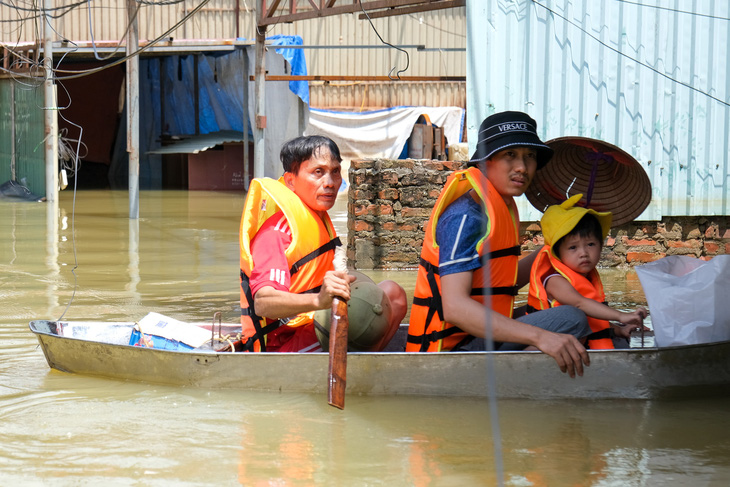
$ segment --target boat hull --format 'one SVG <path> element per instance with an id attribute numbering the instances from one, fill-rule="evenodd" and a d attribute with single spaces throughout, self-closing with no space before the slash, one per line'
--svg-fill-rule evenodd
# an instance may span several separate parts
<path id="1" fill-rule="evenodd" d="M 485 397 L 490 393 L 490 383 L 494 384 L 494 391 L 499 398 L 560 399 L 571 398 L 602 399 L 610 398 L 651 399 L 704 395 L 726 395 L 730 393 L 730 342 L 679 347 L 589 351 L 591 363 L 582 377 L 571 378 L 561 372 L 552 358 L 540 352 L 507 352 L 421 353 L 389 352 L 348 354 L 347 393 L 363 395 L 407 395 Z M 327 391 L 328 354 L 324 353 L 304 354 L 269 353 L 220 353 L 212 351 L 173 351 L 124 345 L 124 334 L 130 332 L 134 323 L 60 323 L 49 321 L 32 321 L 30 327 L 37 337 L 50 367 L 64 372 L 172 385 L 264 391 L 322 393 Z M 115 343 L 102 342 L 87 331 L 104 329 L 113 330 L 103 336 L 120 336 Z M 68 336 L 63 332 L 77 328 Z"/>

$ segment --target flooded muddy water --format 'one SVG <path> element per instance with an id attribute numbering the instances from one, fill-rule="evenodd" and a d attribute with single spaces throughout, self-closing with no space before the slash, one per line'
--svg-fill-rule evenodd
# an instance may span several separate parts
<path id="1" fill-rule="evenodd" d="M 210 321 L 217 310 L 225 321 L 238 321 L 238 228 L 243 199 L 242 194 L 174 191 L 140 193 L 140 220 L 129 220 L 127 192 L 85 191 L 76 194 L 66 191 L 57 205 L 0 200 L 0 477 L 2 485 L 364 485 L 460 486 L 465 485 L 634 485 L 723 486 L 730 484 L 730 401 L 726 399 L 655 401 L 497 401 L 498 434 L 493 428 L 487 399 L 349 396 L 343 412 L 327 405 L 326 397 L 312 394 L 283 394 L 164 386 L 73 375 L 50 369 L 27 324 L 33 319 L 136 321 L 152 310 L 185 321 Z M 646 303 L 634 271 L 610 270 L 605 279 L 610 301 L 625 309 Z M 374 279 L 396 279 L 412 295 L 415 271 L 367 271 Z M 337 226 L 345 231 L 344 199 L 332 213 Z"/>

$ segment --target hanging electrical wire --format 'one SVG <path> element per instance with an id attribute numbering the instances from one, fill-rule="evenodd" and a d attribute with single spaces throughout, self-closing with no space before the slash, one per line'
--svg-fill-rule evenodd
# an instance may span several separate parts
<path id="1" fill-rule="evenodd" d="M 392 80 L 400 80 L 400 74 L 408 70 L 410 63 L 409 55 L 407 51 L 388 42 L 383 39 L 375 27 L 370 17 L 364 8 L 362 2 L 359 2 L 360 7 L 370 24 L 373 30 L 379 39 L 383 44 L 387 45 L 392 48 L 402 52 L 406 55 L 406 67 L 401 70 L 397 70 L 395 77 L 392 76 L 393 71 L 396 70 L 396 66 L 392 67 L 388 74 L 388 78 Z"/>
<path id="2" fill-rule="evenodd" d="M 634 5 L 647 8 L 651 8 L 676 13 L 680 13 L 700 17 L 702 17 L 719 20 L 724 20 L 728 21 L 730 18 L 718 16 L 707 14 L 703 14 L 695 12 L 687 11 L 666 7 L 655 5 L 650 5 L 627 0 L 615 0 L 622 3 Z"/>
<path id="3" fill-rule="evenodd" d="M 20 7 L 1 0 L 0 0 L 0 4 L 8 7 L 18 12 L 30 12 L 35 14 L 26 17 L 15 19 L 1 19 L 0 23 L 22 22 L 43 17 L 48 12 L 54 12 L 63 11 L 60 13 L 47 14 L 51 17 L 55 19 L 60 18 L 72 11 L 74 9 L 90 2 L 90 0 L 84 0 L 72 4 L 56 7 L 47 8 L 39 7 Z"/>
<path id="4" fill-rule="evenodd" d="M 93 24 L 91 16 L 91 2 L 89 1 L 88 13 L 89 31 L 94 55 L 97 60 L 104 61 L 111 59 L 122 47 L 122 41 L 126 39 L 129 32 L 134 21 L 137 19 L 139 11 L 139 5 L 137 6 L 131 19 L 128 20 L 127 26 L 121 38 L 117 43 L 117 45 L 113 51 L 109 55 L 105 57 L 100 56 L 97 49 L 93 28 Z"/>
<path id="5" fill-rule="evenodd" d="M 122 63 L 134 56 L 136 56 L 149 49 L 164 39 L 169 38 L 170 34 L 183 24 L 190 18 L 208 4 L 210 0 L 203 0 L 199 5 L 189 12 L 179 21 L 166 31 L 134 52 L 118 59 L 103 66 L 86 70 L 65 70 L 57 68 L 53 72 L 60 73 L 68 73 L 68 76 L 56 76 L 56 79 L 74 79 L 100 72 Z"/>
<path id="6" fill-rule="evenodd" d="M 678 80 L 654 67 L 635 58 L 630 56 L 616 48 L 606 43 L 586 30 L 581 26 L 543 4 L 537 0 L 532 0 L 534 4 L 538 5 L 555 16 L 559 17 L 608 49 L 650 70 L 674 83 L 678 84 L 718 102 L 726 106 L 730 106 L 729 102 L 716 97 L 700 89 L 695 87 L 688 83 Z"/>
<path id="7" fill-rule="evenodd" d="M 74 181 L 72 206 L 71 221 L 71 235 L 74 260 L 74 265 L 71 270 L 74 280 L 74 284 L 72 294 L 64 310 L 57 321 L 61 321 L 73 302 L 78 285 L 78 279 L 75 271 L 78 267 L 78 263 L 75 236 L 75 211 L 77 190 L 80 148 L 81 148 L 83 135 L 83 127 L 65 118 L 59 109 L 58 114 L 65 122 L 79 130 L 79 138 L 74 140 L 77 144 L 76 149 L 72 151 L 69 159 L 73 161 L 72 172 L 75 176 Z"/>
<path id="8" fill-rule="evenodd" d="M 151 6 L 163 6 L 176 4 L 184 2 L 186 0 L 162 0 L 158 1 L 146 0 L 135 0 L 136 3 Z"/>
<path id="9" fill-rule="evenodd" d="M 133 53 L 124 56 L 113 61 L 106 65 L 84 70 L 65 70 L 57 67 L 53 69 L 54 73 L 66 73 L 68 76 L 55 76 L 55 80 L 71 79 L 78 78 L 96 73 L 123 63 L 130 58 L 139 54 L 147 50 L 155 45 L 163 39 L 169 38 L 170 34 L 182 25 L 195 14 L 208 4 L 210 0 L 203 0 L 200 4 L 190 11 L 179 21 L 158 37 L 150 41 Z M 36 61 L 17 53 L 19 58 L 31 65 L 39 64 Z M 90 3 L 90 0 L 86 0 L 73 4 L 73 8 L 87 3 Z M 56 31 L 57 34 L 67 43 L 74 44 Z M 32 9 L 17 8 L 30 11 L 42 11 L 43 9 L 34 8 Z M 3 0 L 0 0 L 1 4 L 15 8 L 15 6 L 9 4 Z M 42 17 L 42 13 L 37 14 L 29 19 L 36 19 Z M 130 23 L 128 23 L 125 34 L 129 32 Z M 6 72 L 10 70 L 0 67 L 0 71 Z M 137 1 L 137 3 L 146 3 L 150 6 L 152 3 Z M 57 10 L 65 7 L 57 7 L 49 10 Z M 155 3 L 159 5 L 165 5 L 164 1 L 161 3 Z M 56 66 L 61 64 L 59 60 Z M 177 4 L 177 0 L 172 1 Z M 37 38 L 41 38 L 38 33 Z M 99 60 L 105 60 L 98 57 Z"/>

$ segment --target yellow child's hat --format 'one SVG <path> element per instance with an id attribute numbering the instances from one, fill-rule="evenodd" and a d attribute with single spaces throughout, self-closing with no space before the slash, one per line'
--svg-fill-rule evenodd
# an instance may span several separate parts
<path id="1" fill-rule="evenodd" d="M 592 209 L 574 206 L 582 199 L 583 194 L 576 194 L 560 204 L 549 206 L 544 213 L 541 219 L 541 225 L 545 243 L 551 246 L 560 239 L 571 232 L 582 218 L 587 214 L 594 215 L 598 220 L 602 230 L 602 241 L 606 238 L 610 229 L 613 215 L 609 212 L 598 212 Z"/>

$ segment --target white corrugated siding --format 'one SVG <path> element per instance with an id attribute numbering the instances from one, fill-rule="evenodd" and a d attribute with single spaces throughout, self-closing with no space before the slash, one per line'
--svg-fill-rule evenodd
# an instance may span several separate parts
<path id="1" fill-rule="evenodd" d="M 467 103 L 469 141 L 476 141 L 476 129 L 483 118 L 496 111 L 511 109 L 529 112 L 538 122 L 538 130 L 545 139 L 568 135 L 580 135 L 605 140 L 631 153 L 648 172 L 653 188 L 653 202 L 639 219 L 657 220 L 664 216 L 701 215 L 730 215 L 729 191 L 730 169 L 730 72 L 729 1 L 652 0 L 653 7 L 615 0 L 541 0 L 487 0 L 467 3 L 468 44 Z M 541 216 L 524 200 L 523 220 L 534 220 Z"/>
<path id="2" fill-rule="evenodd" d="M 393 76 L 397 70 L 406 68 L 406 54 L 383 45 L 367 20 L 358 20 L 358 14 L 346 14 L 325 18 L 308 20 L 287 24 L 278 24 L 270 27 L 266 34 L 301 35 L 307 45 L 343 46 L 348 45 L 364 45 L 377 47 L 364 49 L 307 49 L 306 54 L 310 74 L 325 75 L 372 75 L 387 76 L 394 67 Z M 421 45 L 434 50 L 420 51 L 414 48 L 405 49 L 409 56 L 409 66 L 402 76 L 464 76 L 466 71 L 466 56 L 464 51 L 453 51 L 449 49 L 466 48 L 465 17 L 465 7 L 382 18 L 372 20 L 374 26 L 385 41 L 395 45 Z"/>
<path id="3" fill-rule="evenodd" d="M 403 81 L 398 83 L 382 82 L 364 82 L 332 83 L 310 82 L 310 106 L 317 108 L 341 109 L 350 110 L 363 110 L 399 106 L 454 106 L 466 108 L 466 84 L 462 82 L 436 82 L 432 81 L 416 82 Z"/>

